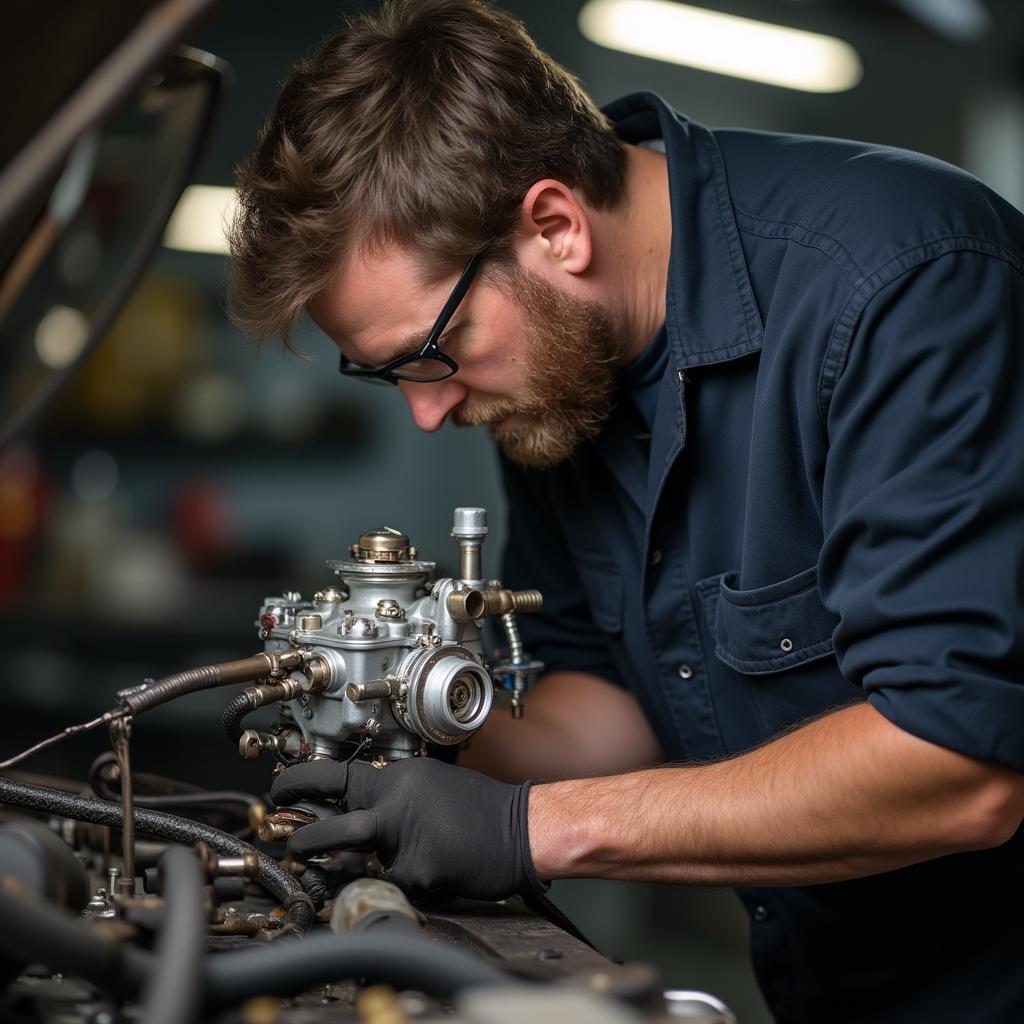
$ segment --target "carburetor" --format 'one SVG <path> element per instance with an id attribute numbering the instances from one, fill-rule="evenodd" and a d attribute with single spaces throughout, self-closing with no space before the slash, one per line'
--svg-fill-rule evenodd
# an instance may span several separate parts
<path id="1" fill-rule="evenodd" d="M 522 715 L 522 697 L 531 678 L 543 666 L 528 659 L 519 640 L 514 613 L 539 610 L 543 597 L 535 590 L 513 592 L 482 576 L 481 548 L 488 531 L 486 509 L 455 508 L 452 535 L 460 548 L 459 578 L 430 579 L 437 563 L 421 560 L 405 534 L 388 527 L 367 531 L 350 548 L 348 560 L 326 562 L 339 581 L 304 601 L 297 592 L 266 598 L 256 623 L 267 654 L 289 665 L 301 656 L 301 666 L 249 688 L 224 710 L 224 728 L 246 758 L 268 751 L 284 764 L 311 757 L 348 757 L 354 742 L 359 756 L 379 763 L 426 752 L 427 744 L 454 745 L 466 740 L 481 726 L 491 710 L 495 686 L 508 688 L 513 716 Z M 485 655 L 480 622 L 488 616 L 500 617 L 509 646 L 508 658 L 492 666 Z M 242 718 L 258 706 L 281 701 L 280 723 L 270 732 L 242 729 Z"/>

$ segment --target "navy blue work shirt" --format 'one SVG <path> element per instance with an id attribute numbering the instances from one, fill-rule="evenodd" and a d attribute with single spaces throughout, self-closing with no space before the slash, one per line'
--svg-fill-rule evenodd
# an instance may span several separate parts
<path id="1" fill-rule="evenodd" d="M 959 169 L 917 154 L 855 142 L 702 127 L 647 93 L 618 100 L 607 112 L 624 142 L 665 139 L 673 216 L 666 319 L 668 353 L 650 433 L 631 402 L 621 400 L 598 438 L 556 468 L 535 471 L 504 464 L 510 516 L 505 582 L 544 590 L 544 611 L 520 620 L 525 643 L 549 670 L 585 670 L 633 691 L 669 758 L 685 763 L 739 754 L 808 718 L 864 699 L 902 729 L 949 749 L 1024 770 L 1024 217 Z M 815 886 L 739 890 L 749 912 L 754 966 L 771 1009 L 784 1022 L 1024 1021 L 1024 831 L 998 849 L 946 857 L 875 877 Z"/>

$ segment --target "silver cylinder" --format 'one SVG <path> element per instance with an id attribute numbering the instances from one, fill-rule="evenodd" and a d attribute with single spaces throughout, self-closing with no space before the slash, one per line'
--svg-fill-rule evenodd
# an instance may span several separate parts
<path id="1" fill-rule="evenodd" d="M 406 728 L 429 741 L 444 745 L 460 743 L 481 726 L 489 713 L 493 700 L 493 686 L 488 672 L 466 650 L 455 645 L 446 645 L 428 651 L 415 653 L 401 666 L 401 674 L 408 679 L 408 691 L 400 715 Z"/>
<path id="2" fill-rule="evenodd" d="M 460 550 L 460 562 L 459 577 L 465 581 L 478 581 L 482 579 L 482 563 L 481 552 L 482 544 L 488 533 L 486 509 L 474 507 L 457 507 L 454 512 L 451 536 L 456 540 Z"/>

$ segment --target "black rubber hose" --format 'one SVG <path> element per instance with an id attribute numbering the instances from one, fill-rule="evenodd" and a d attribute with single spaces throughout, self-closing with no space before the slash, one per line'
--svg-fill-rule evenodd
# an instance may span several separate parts
<path id="1" fill-rule="evenodd" d="M 161 860 L 159 868 L 162 877 L 165 911 L 164 922 L 156 940 L 153 964 L 142 992 L 140 1018 L 148 1024 L 192 1024 L 198 1017 L 202 1002 L 202 972 L 206 941 L 206 927 L 203 892 L 203 875 L 195 855 L 184 847 L 172 847 Z"/>
<path id="2" fill-rule="evenodd" d="M 326 871 L 318 865 L 310 865 L 300 877 L 300 883 L 304 889 L 310 896 L 317 908 L 321 907 L 329 894 L 329 883 Z"/>
<path id="3" fill-rule="evenodd" d="M 220 853 L 232 856 L 241 856 L 251 852 L 257 856 L 257 880 L 282 902 L 285 908 L 287 923 L 278 936 L 307 932 L 311 926 L 314 914 L 312 902 L 297 880 L 271 858 L 240 839 L 201 823 L 153 810 L 136 807 L 134 816 L 137 833 L 191 846 L 201 840 Z M 120 804 L 90 798 L 15 781 L 0 777 L 0 804 L 14 805 L 59 816 L 120 828 L 122 823 L 122 810 Z"/>
<path id="4" fill-rule="evenodd" d="M 145 973 L 142 955 L 102 936 L 64 909 L 24 890 L 20 890 L 8 879 L 0 885 L 0 952 L 22 968 L 33 963 L 41 963 L 56 972 L 83 978 L 104 989 L 120 996 L 130 996 L 136 993 Z"/>
<path id="5" fill-rule="evenodd" d="M 208 957 L 205 966 L 207 1013 L 231 1006 L 257 995 L 289 996 L 330 981 L 357 979 L 388 984 L 397 989 L 411 989 L 442 997 L 450 997 L 465 988 L 486 985 L 509 985 L 511 976 L 479 958 L 450 945 L 420 936 L 389 931 L 380 934 L 368 933 L 345 935 L 318 933 L 297 944 L 270 947 Z"/>
<path id="6" fill-rule="evenodd" d="M 189 793 L 202 792 L 202 787 L 159 775 L 133 770 L 132 775 L 133 787 L 137 795 L 150 792 L 154 795 L 175 795 Z M 88 782 L 94 793 L 102 799 L 120 800 L 120 792 L 112 787 L 107 772 L 115 769 L 119 771 L 117 757 L 112 751 L 108 750 L 99 754 L 89 767 Z"/>
<path id="7" fill-rule="evenodd" d="M 228 739 L 237 747 L 241 740 L 243 731 L 242 723 L 244 718 L 260 706 L 259 696 L 253 688 L 249 688 L 234 697 L 224 709 L 222 716 L 222 727 Z"/>
<path id="8" fill-rule="evenodd" d="M 205 956 L 201 964 L 202 982 L 191 987 L 206 994 L 203 1007 L 206 1014 L 235 1005 L 258 995 L 290 996 L 327 982 L 354 979 L 385 983 L 448 999 L 467 987 L 512 984 L 510 975 L 483 960 L 446 943 L 390 930 L 348 935 L 321 932 L 297 943 Z M 151 992 L 150 973 L 164 969 L 155 956 L 108 938 L 64 910 L 41 900 L 18 897 L 0 887 L 0 950 L 21 965 L 41 963 L 56 971 L 82 978 L 122 998 L 135 998 L 142 989 Z"/>
<path id="9" fill-rule="evenodd" d="M 243 816 L 247 816 L 249 809 L 262 803 L 259 797 L 242 791 L 217 791 L 205 790 L 198 786 L 161 776 L 133 771 L 132 775 L 135 805 L 163 809 L 171 809 L 175 807 L 237 805 L 244 809 Z M 120 801 L 120 790 L 111 785 L 103 770 L 109 766 L 116 765 L 116 756 L 108 751 L 101 754 L 94 760 L 89 772 L 89 785 L 97 796 L 105 800 Z M 155 793 L 139 792 L 146 789 L 157 789 Z"/>

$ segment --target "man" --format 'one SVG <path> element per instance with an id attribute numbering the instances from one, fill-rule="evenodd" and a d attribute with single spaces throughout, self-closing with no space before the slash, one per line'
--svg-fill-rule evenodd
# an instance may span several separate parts
<path id="1" fill-rule="evenodd" d="M 969 175 L 921 156 L 862 144 L 700 127 L 648 93 L 628 97 L 599 114 L 568 74 L 535 48 L 516 21 L 474 0 L 425 0 L 394 5 L 345 27 L 291 75 L 240 183 L 241 212 L 233 230 L 233 312 L 243 327 L 284 337 L 303 310 L 339 345 L 342 372 L 398 384 L 420 429 L 487 423 L 503 451 L 511 518 L 505 582 L 542 588 L 546 611 L 521 627 L 548 670 L 522 723 L 495 716 L 461 762 L 491 777 L 423 758 L 376 769 L 323 762 L 290 768 L 274 786 L 278 802 L 314 795 L 346 799 L 347 813 L 297 832 L 293 853 L 349 846 L 377 849 L 394 880 L 415 892 L 498 897 L 560 877 L 590 876 L 736 886 L 751 915 L 753 959 L 767 999 L 780 1021 L 1024 1020 L 1021 823 L 1024 806 L 1024 623 L 1022 595 L 1024 480 L 1024 221 Z"/>

